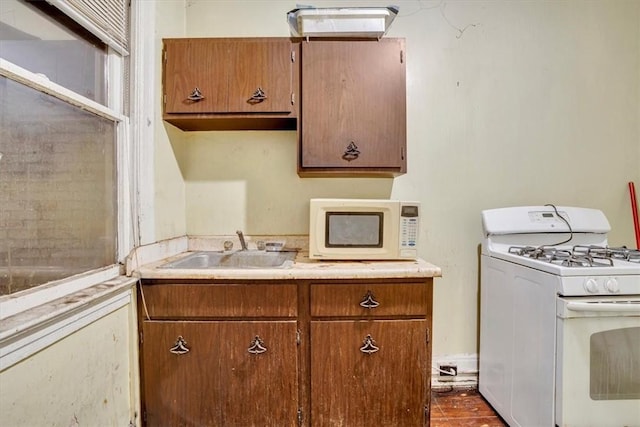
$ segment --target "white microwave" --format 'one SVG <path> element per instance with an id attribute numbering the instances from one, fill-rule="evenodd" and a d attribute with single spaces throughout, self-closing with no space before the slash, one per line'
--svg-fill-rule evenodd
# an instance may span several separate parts
<path id="1" fill-rule="evenodd" d="M 420 216 L 420 202 L 367 199 L 310 199 L 309 258 L 331 260 L 380 260 L 417 259 Z"/>

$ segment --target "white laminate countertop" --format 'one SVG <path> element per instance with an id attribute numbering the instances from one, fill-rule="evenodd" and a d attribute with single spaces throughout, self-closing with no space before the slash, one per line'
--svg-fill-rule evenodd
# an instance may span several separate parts
<path id="1" fill-rule="evenodd" d="M 172 242 L 168 244 L 176 253 L 176 248 L 183 248 L 184 250 L 169 256 L 162 257 L 162 251 L 157 251 L 156 259 L 149 262 L 140 262 L 140 258 L 145 259 L 150 258 L 136 255 L 130 260 L 136 260 L 133 266 L 127 268 L 130 275 L 151 279 L 207 279 L 230 280 L 280 280 L 293 279 L 308 280 L 317 279 L 321 280 L 334 279 L 425 278 L 441 277 L 441 268 L 421 259 L 396 261 L 335 261 L 313 260 L 309 259 L 306 247 L 298 252 L 296 259 L 292 266 L 283 268 L 221 268 L 193 269 L 159 268 L 164 264 L 183 258 L 193 252 L 205 250 L 216 250 L 218 245 L 203 244 L 202 239 L 194 241 L 189 238 L 188 244 L 183 245 Z"/>

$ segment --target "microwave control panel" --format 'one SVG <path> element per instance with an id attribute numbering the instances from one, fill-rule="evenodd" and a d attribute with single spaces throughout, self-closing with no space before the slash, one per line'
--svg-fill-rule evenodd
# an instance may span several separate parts
<path id="1" fill-rule="evenodd" d="M 417 250 L 419 217 L 419 209 L 418 205 L 401 205 L 400 220 L 400 249 L 410 249 Z"/>

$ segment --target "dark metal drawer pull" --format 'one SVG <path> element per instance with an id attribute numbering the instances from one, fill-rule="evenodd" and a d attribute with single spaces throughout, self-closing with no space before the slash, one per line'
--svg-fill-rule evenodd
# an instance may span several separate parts
<path id="1" fill-rule="evenodd" d="M 202 94 L 202 93 L 198 87 L 197 86 L 187 98 L 191 101 L 196 102 L 197 102 L 205 98 L 204 97 Z"/>
<path id="2" fill-rule="evenodd" d="M 181 355 L 188 353 L 191 350 L 185 345 L 187 344 L 183 337 L 179 335 L 173 347 L 170 348 L 169 351 L 174 354 Z"/>
<path id="3" fill-rule="evenodd" d="M 356 144 L 352 141 L 351 141 L 347 147 L 343 155 L 342 156 L 343 159 L 347 161 L 351 161 L 357 159 L 359 156 L 360 152 Z"/>
<path id="4" fill-rule="evenodd" d="M 363 298 L 359 305 L 365 308 L 371 309 L 377 307 L 381 304 L 375 300 L 375 297 L 369 289 L 366 294 Z"/>
<path id="5" fill-rule="evenodd" d="M 258 87 L 254 92 L 251 97 L 250 96 L 249 102 L 253 104 L 259 103 L 267 99 L 266 93 L 265 93 L 261 87 Z"/>
<path id="6" fill-rule="evenodd" d="M 250 344 L 249 349 L 248 347 L 248 352 L 252 354 L 261 354 L 266 352 L 267 350 L 262 339 L 258 336 L 256 335 L 255 337 Z"/>
<path id="7" fill-rule="evenodd" d="M 363 345 L 364 346 L 360 347 L 360 351 L 367 354 L 371 354 L 376 352 L 379 351 L 379 347 L 375 346 L 375 342 L 372 338 L 371 335 L 367 335 L 363 342 Z"/>

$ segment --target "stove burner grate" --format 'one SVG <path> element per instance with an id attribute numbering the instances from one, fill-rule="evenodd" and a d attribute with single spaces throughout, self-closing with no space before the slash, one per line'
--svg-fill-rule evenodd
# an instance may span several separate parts
<path id="1" fill-rule="evenodd" d="M 569 249 L 563 249 L 551 246 L 513 246 L 509 248 L 508 253 L 539 260 L 567 267 L 613 267 L 615 260 L 621 260 L 631 262 L 640 263 L 640 250 L 630 249 L 623 247 L 613 247 L 593 246 L 577 245 Z"/>
<path id="2" fill-rule="evenodd" d="M 634 249 L 630 249 L 625 246 L 616 247 L 586 246 L 578 245 L 573 247 L 573 252 L 590 256 L 594 258 L 620 260 L 631 262 L 640 263 L 640 250 Z"/>
<path id="3" fill-rule="evenodd" d="M 562 252 L 555 256 L 549 261 L 552 263 L 568 267 L 606 267 L 613 266 L 613 260 L 610 258 L 598 258 L 587 255 L 572 253 L 567 254 Z"/>

